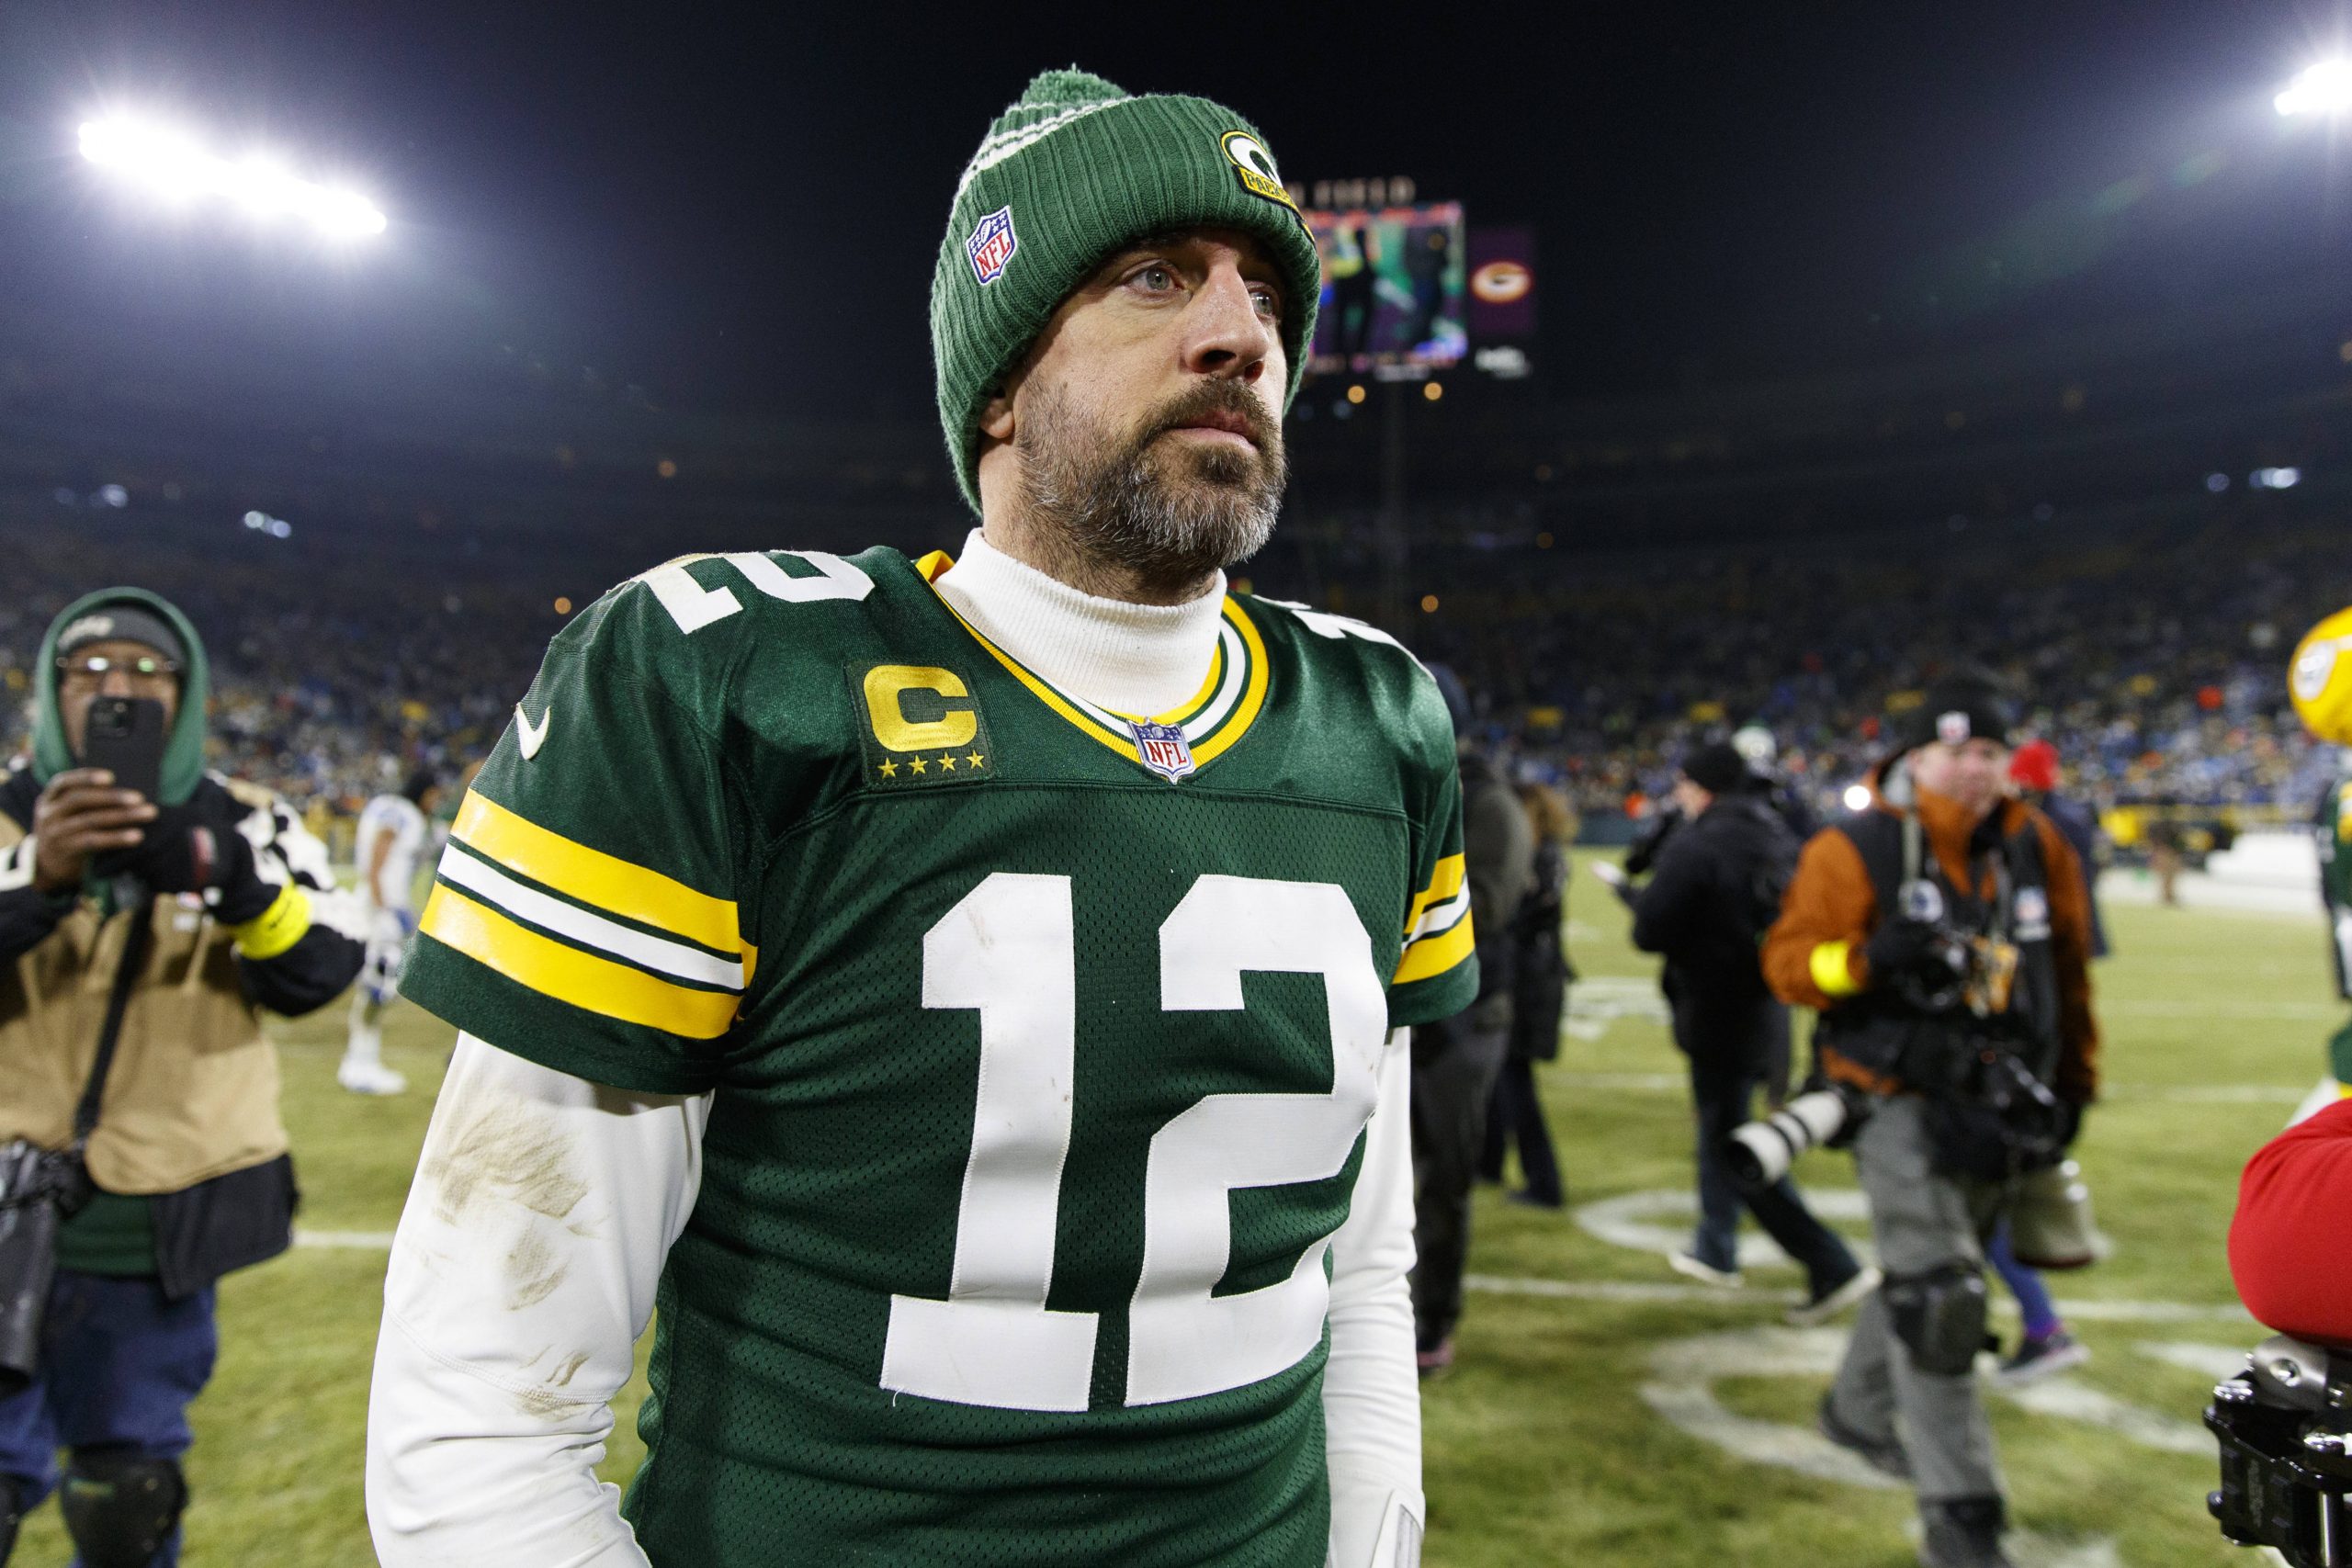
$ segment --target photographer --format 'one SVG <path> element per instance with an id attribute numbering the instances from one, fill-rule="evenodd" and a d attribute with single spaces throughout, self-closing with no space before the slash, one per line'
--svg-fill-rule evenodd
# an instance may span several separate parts
<path id="1" fill-rule="evenodd" d="M 2089 1003 L 2089 903 L 2076 857 L 2047 817 L 2004 795 L 2009 721 L 1989 684 L 1963 680 L 1938 687 L 1904 727 L 1900 750 L 1876 771 L 1872 804 L 1810 840 L 1762 953 L 1765 975 L 1783 1000 L 1821 1009 L 1816 1067 L 1861 1103 L 1852 1144 L 1886 1282 L 1865 1305 L 1819 1420 L 1826 1436 L 1917 1485 L 1925 1530 L 1921 1561 L 1932 1568 L 2004 1568 L 2002 1486 L 1973 1369 L 1986 1331 L 1983 1247 L 2023 1175 L 2060 1159 L 2096 1089 L 2096 1030 Z"/>
<path id="2" fill-rule="evenodd" d="M 0 784 L 0 1561 L 22 1516 L 53 1488 L 85 1568 L 151 1568 L 175 1563 L 186 1487 L 177 1461 L 192 1441 L 185 1411 L 209 1376 L 215 1350 L 214 1282 L 221 1274 L 275 1255 L 288 1245 L 296 1187 L 278 1108 L 278 1065 L 260 1028 L 261 1009 L 298 1015 L 333 999 L 358 971 L 361 945 L 316 918 L 338 902 L 323 849 L 273 795 L 204 772 L 207 660 L 194 628 L 174 606 L 150 592 L 118 588 L 77 601 L 51 626 L 40 652 L 32 751 Z"/>
<path id="3" fill-rule="evenodd" d="M 1649 883 L 1630 897 L 1634 946 L 1665 956 L 1662 985 L 1672 1010 L 1674 1041 L 1689 1059 L 1697 1131 L 1697 1175 L 1701 1213 L 1691 1248 L 1668 1255 L 1672 1268 L 1710 1284 L 1738 1285 L 1736 1234 L 1742 1202 L 1808 1276 L 1808 1299 L 1791 1314 L 1800 1325 L 1822 1321 L 1860 1301 L 1878 1281 L 1813 1213 L 1789 1178 L 1744 1195 L 1726 1163 L 1724 1140 L 1751 1115 L 1782 1010 L 1765 985 L 1758 962 L 1758 941 L 1770 921 L 1799 847 L 1734 747 L 1717 741 L 1686 758 L 1673 792 L 1684 826 L 1663 846 Z"/>

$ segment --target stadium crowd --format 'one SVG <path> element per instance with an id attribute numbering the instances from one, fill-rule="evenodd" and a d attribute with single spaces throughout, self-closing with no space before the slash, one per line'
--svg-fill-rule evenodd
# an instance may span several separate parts
<path id="1" fill-rule="evenodd" d="M 1544 560 L 1544 572 L 1498 570 L 1496 556 L 1464 559 L 1438 615 L 1414 615 L 1398 631 L 1419 654 L 1453 664 L 1526 773 L 1563 786 L 1589 822 L 1664 795 L 1686 754 L 1738 726 L 1762 724 L 1778 739 L 1782 773 L 1824 808 L 1864 771 L 1881 746 L 1880 726 L 1950 667 L 1989 668 L 2016 694 L 2029 729 L 2057 744 L 2073 790 L 2104 806 L 2271 807 L 2300 818 L 2332 782 L 2334 763 L 2295 721 L 2285 691 L 2286 655 L 2302 631 L 2337 604 L 2339 543 L 2324 532 L 2259 532 L 2223 521 L 2129 549 L 2062 535 L 2030 550 L 1961 533 L 1917 544 Z M 187 606 L 216 646 L 216 766 L 344 817 L 423 764 L 458 773 L 489 748 L 560 622 L 548 583 L 568 580 L 586 593 L 632 570 L 627 556 L 553 571 L 543 551 L 507 558 L 462 547 L 388 555 L 377 540 L 255 536 L 230 523 L 214 540 L 178 531 L 139 535 L 140 581 Z M 18 521 L 17 593 L 0 611 L 0 679 L 9 695 L 0 740 L 20 747 L 40 628 L 72 596 L 121 577 L 120 512 L 101 525 L 79 513 Z M 1293 575 L 1280 548 L 1255 568 L 1259 592 L 1362 608 L 1371 592 L 1347 566 Z"/>
<path id="2" fill-rule="evenodd" d="M 1666 793 L 1681 759 L 1710 737 L 1759 723 L 1777 738 L 1781 773 L 1825 809 L 1883 751 L 1882 724 L 1917 702 L 1935 677 L 1960 667 L 1990 671 L 2014 696 L 2028 730 L 2056 744 L 2075 791 L 2105 806 L 2271 807 L 2302 817 L 2335 776 L 2331 751 L 2310 741 L 2288 703 L 2285 664 L 2298 637 L 2342 600 L 2340 537 L 2322 532 L 2261 535 L 2222 524 L 2132 548 L 2065 539 L 2030 549 L 1957 534 L 1930 543 L 1766 557 L 1752 552 L 1623 560 L 1543 594 L 1514 589 L 1507 600 L 1482 604 L 1474 590 L 1445 595 L 1446 613 L 1405 629 L 1418 652 L 1454 662 L 1488 698 L 1493 725 L 1516 741 L 1535 773 L 1565 784 L 1588 819 Z"/>
<path id="3" fill-rule="evenodd" d="M 84 592 L 131 580 L 178 603 L 207 635 L 214 667 L 211 766 L 345 818 L 422 765 L 457 772 L 494 741 L 557 623 L 545 600 L 500 584 L 500 573 L 478 560 L 446 574 L 416 562 L 385 563 L 346 545 L 245 536 L 232 521 L 215 543 L 144 531 L 137 536 L 136 572 L 129 572 L 119 525 L 80 520 L 12 523 L 11 596 L 0 607 L 0 687 L 6 691 L 5 746 L 21 751 L 29 732 L 33 667 L 43 629 L 64 604 Z"/>

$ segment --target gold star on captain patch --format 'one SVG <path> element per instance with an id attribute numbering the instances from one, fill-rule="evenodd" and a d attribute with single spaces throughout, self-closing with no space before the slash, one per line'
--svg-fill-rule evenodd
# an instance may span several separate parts
<path id="1" fill-rule="evenodd" d="M 924 760 L 919 756 L 911 760 L 909 765 L 911 772 L 919 775 L 924 773 L 927 770 L 927 765 Z"/>
<path id="2" fill-rule="evenodd" d="M 938 761 L 943 771 L 953 772 L 956 765 L 956 758 L 951 754 L 944 755 Z"/>
<path id="3" fill-rule="evenodd" d="M 893 761 L 885 760 L 878 767 L 878 771 L 884 778 L 894 778 L 898 771 L 898 765 Z"/>
<path id="4" fill-rule="evenodd" d="M 967 755 L 966 761 L 973 768 L 978 770 L 986 761 L 983 755 L 976 751 Z"/>

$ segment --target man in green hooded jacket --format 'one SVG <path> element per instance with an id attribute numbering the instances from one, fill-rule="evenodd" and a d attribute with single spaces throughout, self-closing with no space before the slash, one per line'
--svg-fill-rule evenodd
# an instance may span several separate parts
<path id="1" fill-rule="evenodd" d="M 168 1568 L 176 1562 L 188 1405 L 209 1376 L 216 1344 L 213 1281 L 287 1247 L 296 1196 L 274 1052 L 259 1028 L 262 1010 L 295 1016 L 328 1003 L 350 984 L 364 956 L 347 897 L 337 892 L 323 848 L 272 793 L 205 772 L 206 657 L 194 627 L 174 605 L 145 591 L 115 588 L 77 601 L 54 621 L 40 651 L 33 751 L 0 779 L 0 1144 L 79 1149 L 95 1193 L 62 1224 L 33 1379 L 0 1402 L 0 1562 L 25 1512 L 55 1489 L 84 1568 Z M 153 799 L 87 759 L 94 707 L 116 698 L 161 708 L 164 747 Z M 116 1037 L 92 1123 L 79 1113 L 107 1031 Z"/>

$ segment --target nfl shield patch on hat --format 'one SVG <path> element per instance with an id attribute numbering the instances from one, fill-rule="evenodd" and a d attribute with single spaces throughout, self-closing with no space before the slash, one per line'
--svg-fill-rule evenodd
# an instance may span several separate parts
<path id="1" fill-rule="evenodd" d="M 968 259 L 978 283 L 984 288 L 1000 278 L 1019 247 L 1009 204 L 983 216 L 966 243 Z"/>

